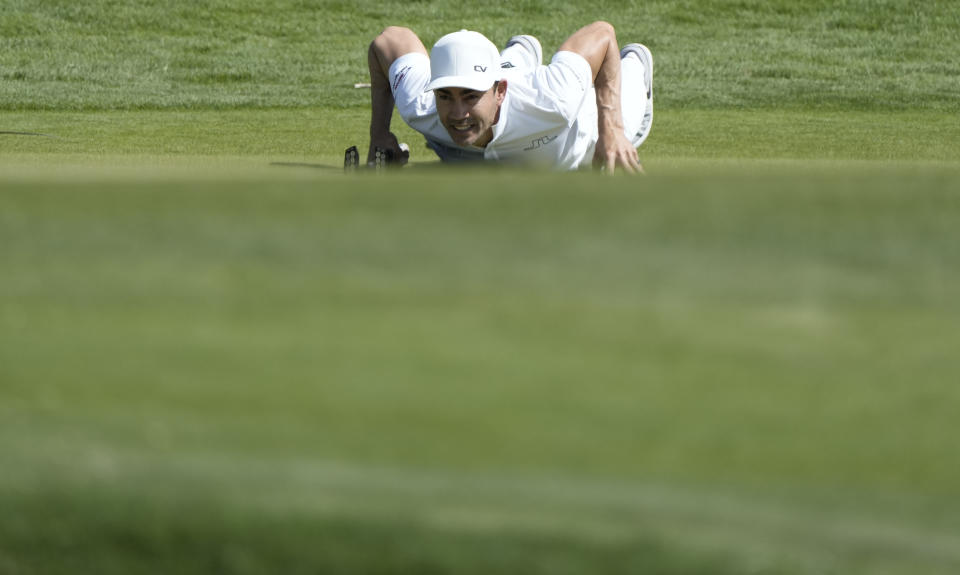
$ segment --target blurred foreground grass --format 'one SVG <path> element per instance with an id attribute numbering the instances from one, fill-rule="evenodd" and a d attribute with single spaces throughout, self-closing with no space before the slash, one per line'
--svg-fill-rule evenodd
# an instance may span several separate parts
<path id="1" fill-rule="evenodd" d="M 0 205 L 0 572 L 284 572 L 466 573 L 499 571 L 557 573 L 953 573 L 960 567 L 960 471 L 955 458 L 958 394 L 960 206 L 957 168 L 830 164 L 814 167 L 754 162 L 700 171 L 683 164 L 640 179 L 414 167 L 392 177 L 348 177 L 322 170 L 278 169 L 240 176 L 162 171 L 163 177 L 85 174 L 77 178 L 30 176 L 4 182 Z"/>

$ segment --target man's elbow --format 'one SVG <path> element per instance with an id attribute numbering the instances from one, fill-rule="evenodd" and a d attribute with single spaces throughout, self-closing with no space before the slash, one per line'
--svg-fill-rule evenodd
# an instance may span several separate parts
<path id="1" fill-rule="evenodd" d="M 568 38 L 560 47 L 559 51 L 570 51 L 580 54 L 590 62 L 595 73 L 609 48 L 617 43 L 613 25 L 605 21 L 599 20 L 584 26 Z"/>
<path id="2" fill-rule="evenodd" d="M 426 53 L 426 50 L 416 34 L 408 28 L 399 26 L 388 26 L 372 41 L 369 49 L 372 54 L 378 55 L 381 62 L 391 62 L 403 55 L 412 52 L 419 52 Z"/>
<path id="3" fill-rule="evenodd" d="M 609 37 L 615 37 L 615 30 L 614 26 L 610 22 L 599 20 L 592 23 L 589 27 L 592 29 L 598 34 Z"/>
<path id="4" fill-rule="evenodd" d="M 414 33 L 409 28 L 398 26 L 387 26 L 373 41 L 382 43 L 389 42 L 394 39 L 407 36 Z"/>
<path id="5" fill-rule="evenodd" d="M 409 29 L 397 26 L 388 26 L 378 35 L 373 40 L 370 46 L 370 50 L 380 53 L 385 53 L 390 51 L 390 47 L 396 44 L 398 38 L 402 37 L 406 33 L 412 33 Z"/>

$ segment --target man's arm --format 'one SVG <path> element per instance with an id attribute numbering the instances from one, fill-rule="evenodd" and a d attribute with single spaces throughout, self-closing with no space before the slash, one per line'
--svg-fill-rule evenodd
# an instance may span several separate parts
<path id="1" fill-rule="evenodd" d="M 406 54 L 416 52 L 427 54 L 427 50 L 417 36 L 410 29 L 390 26 L 373 40 L 368 51 L 368 62 L 371 84 L 371 107 L 370 140 L 367 163 L 374 161 L 375 147 L 393 151 L 396 158 L 409 157 L 409 152 L 401 151 L 397 138 L 389 131 L 395 102 L 392 94 L 389 77 L 389 70 L 394 61 Z"/>
<path id="2" fill-rule="evenodd" d="M 624 134 L 621 103 L 620 52 L 613 26 L 606 22 L 595 22 L 580 29 L 571 36 L 560 46 L 559 51 L 567 51 L 574 52 L 584 57 L 591 67 L 595 87 L 598 112 L 598 127 L 599 135 L 594 158 L 594 165 L 604 165 L 609 173 L 613 173 L 617 165 L 621 166 L 629 173 L 643 172 L 636 150 Z"/>

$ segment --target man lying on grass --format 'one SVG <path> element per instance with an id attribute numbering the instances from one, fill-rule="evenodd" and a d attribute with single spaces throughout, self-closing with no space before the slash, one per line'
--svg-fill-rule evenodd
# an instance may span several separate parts
<path id="1" fill-rule="evenodd" d="M 410 152 L 402 149 L 390 128 L 394 103 L 405 123 L 425 136 L 428 146 L 445 162 L 484 160 L 552 166 L 561 169 L 575 169 L 592 164 L 613 173 L 618 166 L 630 174 L 642 171 L 636 149 L 646 139 L 652 124 L 652 54 L 642 44 L 629 44 L 619 50 L 613 26 L 597 21 L 577 31 L 562 44 L 549 65 L 543 66 L 540 41 L 529 35 L 513 36 L 502 53 L 482 34 L 465 30 L 448 34 L 437 41 L 429 55 L 420 39 L 408 28 L 388 27 L 371 43 L 368 56 L 372 91 L 372 109 L 368 163 L 374 162 L 377 147 L 405 163 Z"/>

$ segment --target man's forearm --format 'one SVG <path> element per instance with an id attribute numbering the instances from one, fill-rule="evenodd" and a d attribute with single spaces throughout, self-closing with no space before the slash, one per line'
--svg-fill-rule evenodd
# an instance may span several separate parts
<path id="1" fill-rule="evenodd" d="M 392 93 L 387 72 L 384 68 L 382 54 L 380 54 L 376 43 L 372 43 L 368 52 L 368 61 L 371 84 L 371 111 L 370 134 L 371 138 L 380 137 L 390 133 L 390 127 L 395 103 Z"/>
<path id="2" fill-rule="evenodd" d="M 598 128 L 601 133 L 610 134 L 623 131 L 623 119 L 621 105 L 621 64 L 615 36 L 611 32 L 611 38 L 601 65 L 595 80 L 596 101 L 598 112 Z"/>
<path id="3" fill-rule="evenodd" d="M 569 51 L 577 53 L 584 57 L 590 65 L 596 93 L 600 134 L 605 134 L 612 130 L 622 130 L 622 120 L 620 90 L 620 69 L 619 48 L 613 26 L 606 22 L 598 21 L 583 27 L 566 40 L 560 47 L 560 51 Z"/>

